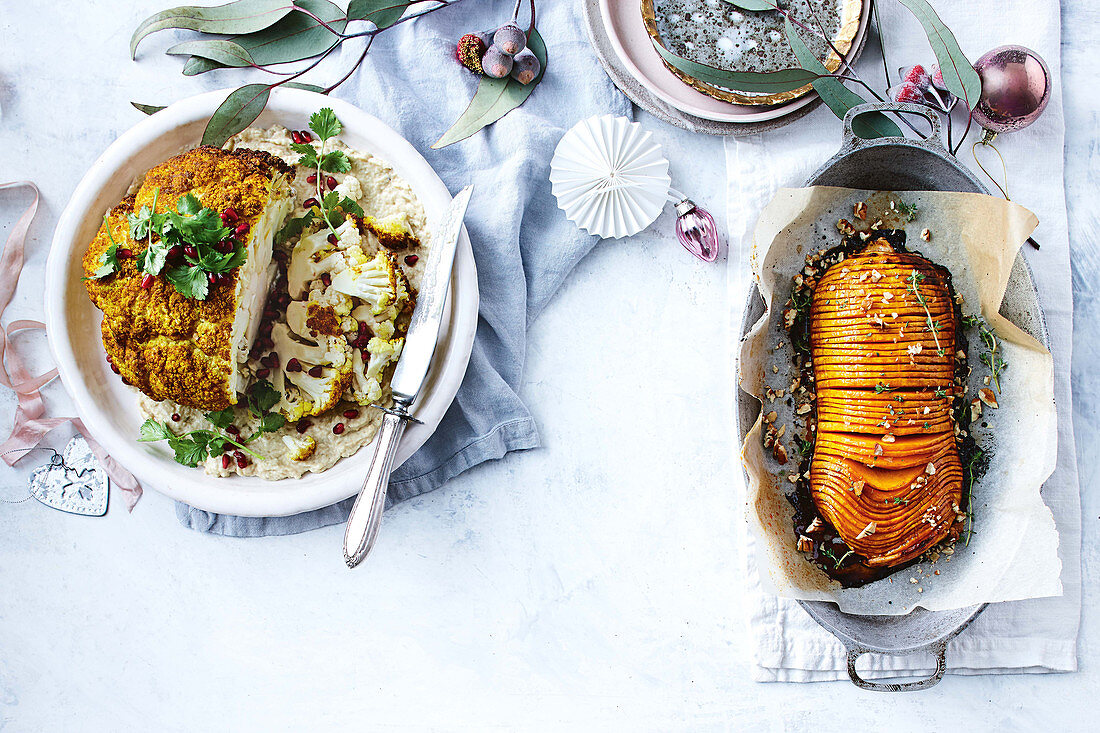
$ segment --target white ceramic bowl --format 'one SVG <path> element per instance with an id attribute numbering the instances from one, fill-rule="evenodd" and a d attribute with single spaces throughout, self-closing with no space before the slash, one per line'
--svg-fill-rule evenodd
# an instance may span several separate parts
<path id="1" fill-rule="evenodd" d="M 357 493 L 374 451 L 369 445 L 320 474 L 308 474 L 297 480 L 267 481 L 254 477 L 217 478 L 176 463 L 166 446 L 135 441 L 141 420 L 136 395 L 113 374 L 105 361 L 100 332 L 101 313 L 91 303 L 82 282 L 81 257 L 100 224 L 105 211 L 120 200 L 135 177 L 178 152 L 198 144 L 208 119 L 230 91 L 225 89 L 184 99 L 140 122 L 115 141 L 90 168 L 76 188 L 56 227 L 46 269 L 45 304 L 48 339 L 63 383 L 86 427 L 111 455 L 134 474 L 145 486 L 204 510 L 247 516 L 280 516 L 323 507 Z M 340 138 L 353 148 L 379 156 L 410 184 L 424 206 L 431 230 L 452 200 L 446 186 L 411 144 L 378 119 L 345 102 L 302 90 L 276 89 L 256 126 L 280 124 L 292 129 L 304 129 L 312 112 L 330 106 L 345 126 Z M 453 400 L 468 364 L 477 321 L 478 287 L 470 240 L 463 228 L 456 254 L 446 314 L 434 361 L 413 413 L 424 424 L 410 424 L 397 451 L 396 466 L 403 462 L 429 438 Z"/>

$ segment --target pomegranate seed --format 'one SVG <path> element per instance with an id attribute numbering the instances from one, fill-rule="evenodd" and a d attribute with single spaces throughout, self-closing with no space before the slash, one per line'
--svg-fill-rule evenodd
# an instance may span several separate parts
<path id="1" fill-rule="evenodd" d="M 295 358 L 291 358 L 287 363 L 286 367 L 286 371 L 291 372 L 296 372 L 301 371 L 301 365 L 299 361 Z"/>
<path id="2" fill-rule="evenodd" d="M 141 284 L 142 289 L 148 289 L 152 287 L 154 280 L 154 276 L 150 274 L 146 274 L 142 279 Z"/>
<path id="3" fill-rule="evenodd" d="M 309 376 L 316 378 L 320 378 L 323 374 L 322 367 L 318 365 L 311 368 L 308 371 Z"/>
<path id="4" fill-rule="evenodd" d="M 111 366 L 112 371 L 116 374 L 120 374 L 120 371 L 118 366 L 112 363 Z"/>
<path id="5" fill-rule="evenodd" d="M 348 409 L 342 413 L 345 418 L 350 419 L 354 419 L 358 417 L 358 410 L 354 409 Z"/>
<path id="6" fill-rule="evenodd" d="M 234 208 L 230 207 L 224 210 L 221 214 L 222 220 L 227 223 L 233 223 L 238 221 L 239 217 L 237 213 Z"/>
<path id="7" fill-rule="evenodd" d="M 132 250 L 128 248 L 123 248 L 116 251 L 116 255 L 118 259 L 127 259 L 133 256 Z"/>
<path id="8" fill-rule="evenodd" d="M 303 420 L 298 422 L 295 429 L 300 434 L 305 433 L 313 424 L 308 420 Z"/>
<path id="9" fill-rule="evenodd" d="M 240 434 L 240 430 L 236 425 L 230 425 L 225 428 L 226 432 L 232 435 L 238 436 Z"/>
<path id="10" fill-rule="evenodd" d="M 270 365 L 271 368 L 275 368 L 279 366 L 279 356 L 277 352 L 272 352 L 270 355 L 271 362 Z"/>
<path id="11" fill-rule="evenodd" d="M 242 469 L 248 466 L 249 462 L 247 458 L 243 456 L 236 458 L 236 463 L 237 467 Z"/>
<path id="12" fill-rule="evenodd" d="M 185 245 L 183 250 L 185 255 L 192 258 L 197 258 L 197 248 L 192 245 Z"/>
<path id="13" fill-rule="evenodd" d="M 174 263 L 179 262 L 183 256 L 183 249 L 179 244 L 170 248 L 167 254 L 167 260 Z"/>
<path id="14" fill-rule="evenodd" d="M 243 221 L 238 224 L 234 230 L 234 233 L 238 236 L 243 236 L 249 231 L 250 227 L 248 222 Z"/>
<path id="15" fill-rule="evenodd" d="M 305 143 L 312 143 L 312 136 L 310 132 L 304 130 L 299 133 Z"/>
<path id="16" fill-rule="evenodd" d="M 269 354 L 264 356 L 259 360 L 261 364 L 268 367 L 272 366 L 270 360 L 271 354 Z"/>
<path id="17" fill-rule="evenodd" d="M 259 331 L 260 336 L 265 337 L 270 337 L 271 333 L 273 329 L 273 323 L 269 321 L 261 324 Z"/>
<path id="18" fill-rule="evenodd" d="M 229 454 L 223 454 L 221 457 L 221 463 L 223 470 L 229 468 L 231 461 Z"/>
<path id="19" fill-rule="evenodd" d="M 326 185 L 330 190 L 335 189 L 338 184 L 336 180 L 333 176 L 326 177 Z"/>
<path id="20" fill-rule="evenodd" d="M 319 203 L 317 199 L 313 197 L 306 199 L 303 203 L 304 208 L 308 209 L 313 207 L 318 206 Z"/>
<path id="21" fill-rule="evenodd" d="M 220 241 L 216 246 L 217 251 L 224 254 L 227 254 L 233 251 L 235 247 L 235 240 L 230 239 L 226 239 Z"/>
<path id="22" fill-rule="evenodd" d="M 298 144 L 302 144 L 303 140 L 301 134 L 297 131 L 292 131 L 290 132 L 293 143 Z"/>
<path id="23" fill-rule="evenodd" d="M 330 233 L 327 238 L 328 243 L 334 245 L 338 244 L 338 239 L 335 233 Z"/>
<path id="24" fill-rule="evenodd" d="M 414 254 L 409 254 L 404 259 L 405 264 L 411 267 L 416 265 L 418 261 L 419 257 Z"/>
<path id="25" fill-rule="evenodd" d="M 256 372 L 256 376 L 261 379 L 266 379 L 270 373 L 270 369 L 265 367 L 260 369 Z"/>
<path id="26" fill-rule="evenodd" d="M 217 273 L 208 273 L 208 283 L 212 285 L 216 285 L 219 281 Z"/>
<path id="27" fill-rule="evenodd" d="M 179 422 L 181 420 L 181 416 L 177 413 L 173 413 L 171 416 L 171 420 L 175 422 Z"/>
<path id="28" fill-rule="evenodd" d="M 113 363 L 113 357 L 109 354 L 106 355 L 106 360 L 109 364 Z"/>
<path id="29" fill-rule="evenodd" d="M 337 423 L 333 426 L 332 431 L 333 433 L 338 435 L 343 433 L 345 429 L 344 423 Z"/>
<path id="30" fill-rule="evenodd" d="M 260 340 L 264 349 L 270 350 L 274 347 L 274 343 L 272 339 L 266 337 Z"/>
<path id="31" fill-rule="evenodd" d="M 325 287 L 331 286 L 331 277 L 329 273 L 322 273 L 320 278 Z"/>
<path id="32" fill-rule="evenodd" d="M 316 174 L 312 174 L 308 176 L 307 177 L 307 182 L 311 184 L 315 184 L 317 180 L 317 176 Z"/>

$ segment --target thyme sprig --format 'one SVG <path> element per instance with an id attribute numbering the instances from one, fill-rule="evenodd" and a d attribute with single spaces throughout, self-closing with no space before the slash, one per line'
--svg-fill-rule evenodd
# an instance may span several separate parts
<path id="1" fill-rule="evenodd" d="M 925 297 L 920 291 L 919 286 L 924 280 L 926 276 L 914 269 L 910 274 L 906 281 L 908 285 L 908 289 L 914 293 L 917 301 L 925 311 L 927 328 L 932 333 L 937 349 L 938 356 L 943 356 L 945 352 L 938 339 L 938 330 L 940 330 L 940 325 L 938 321 L 933 319 Z"/>

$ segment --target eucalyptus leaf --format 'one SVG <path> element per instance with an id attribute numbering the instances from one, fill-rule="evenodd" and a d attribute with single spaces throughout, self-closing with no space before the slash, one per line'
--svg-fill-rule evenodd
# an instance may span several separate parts
<path id="1" fill-rule="evenodd" d="M 131 102 L 131 105 L 140 111 L 148 115 L 152 115 L 166 108 L 164 105 L 151 105 L 135 102 Z"/>
<path id="2" fill-rule="evenodd" d="M 692 77 L 713 85 L 743 92 L 764 93 L 780 93 L 800 88 L 818 79 L 820 74 L 800 68 L 783 69 L 771 72 L 738 72 L 721 69 L 685 59 L 675 54 L 655 42 L 654 47 L 667 63 Z"/>
<path id="3" fill-rule="evenodd" d="M 401 18 L 408 6 L 412 4 L 412 0 L 351 0 L 348 7 L 347 20 L 367 20 L 372 22 L 380 28 L 385 28 L 391 25 Z"/>
<path id="4" fill-rule="evenodd" d="M 285 82 L 282 86 L 289 88 L 295 88 L 314 92 L 320 94 L 326 94 L 325 88 L 317 85 L 297 82 Z"/>
<path id="5" fill-rule="evenodd" d="M 216 62 L 224 66 L 241 67 L 255 65 L 250 53 L 236 42 L 229 40 L 217 39 L 219 40 L 199 40 L 180 43 L 169 48 L 165 53 L 169 55 L 182 55 L 202 57 Z"/>
<path id="6" fill-rule="evenodd" d="M 438 149 L 467 138 L 498 120 L 513 109 L 521 105 L 530 95 L 545 75 L 548 61 L 546 48 L 543 40 L 536 30 L 532 29 L 527 45 L 541 63 L 541 73 L 527 86 L 509 77 L 498 79 L 486 76 L 482 76 L 473 98 L 467 108 L 451 127 L 430 147 Z"/>
<path id="7" fill-rule="evenodd" d="M 223 64 L 197 56 L 193 56 L 188 59 L 183 68 L 182 73 L 187 76 L 193 76 L 207 72 L 216 69 L 227 67 Z"/>
<path id="8" fill-rule="evenodd" d="M 257 65 L 267 65 L 300 61 L 323 53 L 340 40 L 332 32 L 306 13 L 294 11 L 271 26 L 255 33 L 234 36 L 227 40 L 247 52 L 249 60 Z M 218 68 L 247 66 L 251 64 L 242 58 L 238 60 L 220 58 L 212 53 L 218 50 L 219 41 L 204 40 L 179 44 L 166 51 L 170 54 L 184 52 L 177 49 L 184 49 L 194 57 L 208 59 L 206 63 L 189 61 L 182 72 L 186 75 L 196 75 Z M 342 9 L 328 0 L 295 0 L 295 6 L 311 12 L 331 28 L 342 33 L 346 26 L 347 20 Z M 210 63 L 211 59 L 217 59 L 222 63 Z"/>
<path id="9" fill-rule="evenodd" d="M 955 37 L 939 17 L 933 8 L 924 0 L 900 0 L 916 17 L 924 29 L 942 73 L 945 85 L 949 91 L 964 102 L 968 109 L 973 109 L 979 101 L 982 86 L 980 77 L 962 51 Z"/>
<path id="10" fill-rule="evenodd" d="M 847 88 L 842 81 L 833 77 L 821 76 L 812 83 L 815 90 L 836 116 L 842 119 L 850 108 L 867 102 L 860 95 Z M 865 139 L 883 137 L 903 137 L 904 134 L 897 124 L 880 112 L 870 112 L 857 116 L 852 121 L 852 130 L 858 136 Z M 822 74 L 828 74 L 826 67 L 806 45 L 798 35 L 789 19 L 785 19 L 785 31 L 794 54 L 803 67 Z"/>
<path id="11" fill-rule="evenodd" d="M 729 4 L 740 9 L 755 12 L 773 10 L 777 9 L 778 0 L 724 0 Z"/>
<path id="12" fill-rule="evenodd" d="M 227 4 L 213 7 L 182 6 L 160 12 L 144 20 L 133 33 L 130 43 L 131 58 L 136 58 L 136 49 L 141 40 L 152 33 L 169 28 L 185 29 L 225 35 L 257 32 L 272 25 L 292 11 L 293 7 L 288 0 L 236 0 Z"/>
<path id="13" fill-rule="evenodd" d="M 218 108 L 210 118 L 202 138 L 202 144 L 220 147 L 232 136 L 248 127 L 258 117 L 265 107 L 270 94 L 271 86 L 264 84 L 249 84 L 234 90 Z"/>

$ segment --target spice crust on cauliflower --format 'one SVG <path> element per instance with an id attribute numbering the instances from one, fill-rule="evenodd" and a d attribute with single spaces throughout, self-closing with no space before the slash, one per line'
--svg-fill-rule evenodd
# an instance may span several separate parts
<path id="1" fill-rule="evenodd" d="M 249 262 L 228 273 L 223 281 L 210 285 L 206 299 L 186 298 L 163 277 L 155 277 L 143 287 L 144 274 L 138 269 L 139 255 L 147 248 L 148 240 L 135 241 L 131 236 L 127 216 L 145 205 L 159 214 L 175 206 L 180 197 L 190 192 L 206 207 L 219 211 L 232 207 L 241 221 L 256 229 L 272 206 L 290 198 L 287 183 L 295 171 L 283 161 L 267 153 L 242 148 L 231 152 L 205 145 L 182 153 L 149 170 L 137 191 L 112 209 L 82 258 L 89 298 L 103 312 L 102 333 L 106 353 L 125 381 L 156 400 L 171 399 L 179 404 L 204 410 L 221 410 L 237 402 L 237 342 L 248 336 L 236 323 L 242 290 L 254 290 L 257 284 L 240 280 Z M 92 278 L 104 254 L 114 239 L 129 256 L 118 256 L 118 271 L 99 279 Z M 268 277 L 266 272 L 249 272 L 249 278 Z M 271 242 L 255 244 L 267 247 L 269 258 Z"/>

